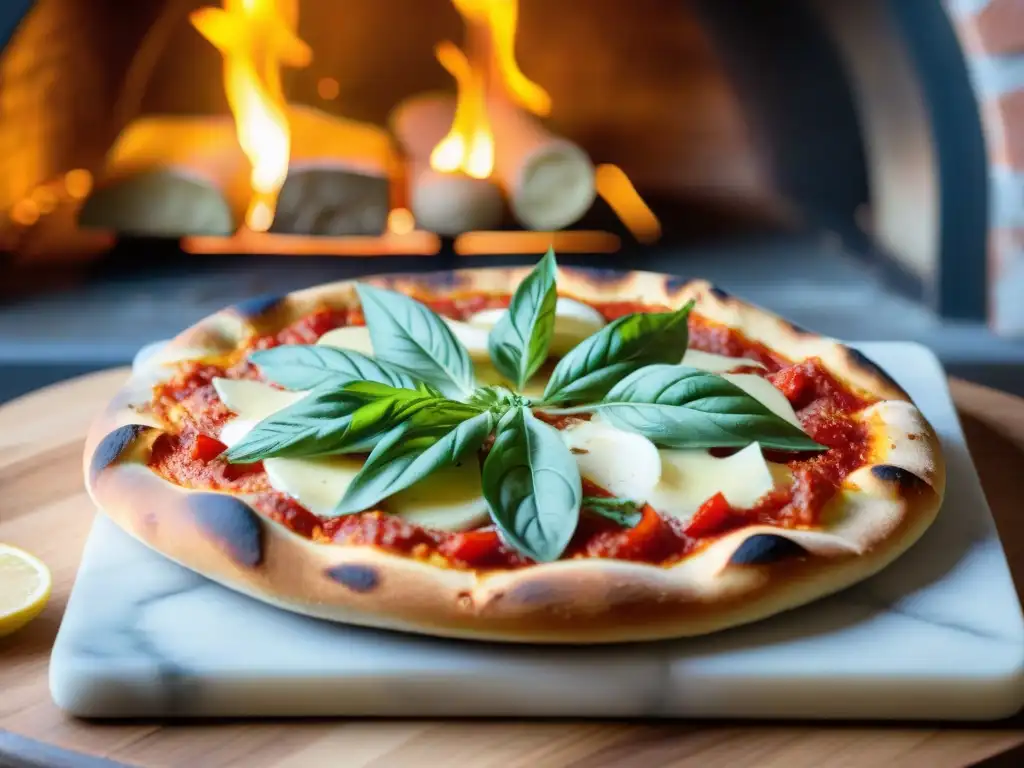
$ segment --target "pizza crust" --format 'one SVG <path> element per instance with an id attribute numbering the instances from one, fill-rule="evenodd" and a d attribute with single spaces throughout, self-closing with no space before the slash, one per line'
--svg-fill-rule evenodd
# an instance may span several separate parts
<path id="1" fill-rule="evenodd" d="M 87 489 L 98 506 L 134 537 L 178 563 L 228 587 L 287 610 L 340 622 L 441 636 L 495 641 L 588 644 L 693 636 L 755 621 L 834 593 L 881 570 L 916 542 L 936 517 L 945 489 L 945 470 L 938 437 L 902 389 L 874 364 L 836 341 L 808 333 L 767 312 L 729 296 L 703 281 L 685 282 L 665 275 L 560 269 L 559 293 L 592 302 L 633 300 L 676 307 L 696 298 L 698 314 L 728 325 L 796 362 L 817 355 L 832 374 L 853 387 L 883 400 L 860 413 L 872 436 L 871 463 L 853 472 L 822 515 L 828 531 L 814 532 L 755 525 L 733 532 L 671 567 L 603 559 L 573 559 L 521 569 L 481 573 L 438 567 L 371 547 L 317 544 L 256 513 L 240 496 L 179 488 L 150 471 L 145 464 L 161 426 L 144 412 L 155 383 L 171 374 L 170 361 L 225 355 L 253 332 L 270 332 L 323 306 L 356 306 L 353 282 L 342 282 L 229 308 L 188 329 L 138 369 L 91 428 L 84 455 Z M 480 291 L 508 293 L 530 270 L 497 268 L 368 278 L 364 281 L 421 296 Z"/>

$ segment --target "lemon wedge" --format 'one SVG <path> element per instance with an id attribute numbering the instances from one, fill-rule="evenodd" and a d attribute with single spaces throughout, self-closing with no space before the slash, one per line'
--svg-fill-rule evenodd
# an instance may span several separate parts
<path id="1" fill-rule="evenodd" d="M 18 548 L 0 543 L 0 637 L 10 634 L 24 626 L 41 612 L 49 598 L 52 586 L 52 577 L 46 565 L 36 557 Z"/>

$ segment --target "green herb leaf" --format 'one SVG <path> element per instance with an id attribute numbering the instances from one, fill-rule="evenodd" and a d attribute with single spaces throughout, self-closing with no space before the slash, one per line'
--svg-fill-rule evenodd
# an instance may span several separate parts
<path id="1" fill-rule="evenodd" d="M 489 333 L 488 344 L 490 357 L 499 372 L 522 389 L 546 359 L 554 331 L 557 296 L 556 285 L 557 267 L 553 249 L 549 251 L 517 288 L 510 302 L 509 310 Z"/>
<path id="2" fill-rule="evenodd" d="M 582 498 L 581 509 L 601 516 L 613 521 L 626 528 L 631 528 L 638 524 L 642 517 L 642 513 L 638 504 L 631 500 L 613 497 L 603 497 L 590 496 Z"/>
<path id="3" fill-rule="evenodd" d="M 334 512 L 335 516 L 347 515 L 370 508 L 384 499 L 415 484 L 439 468 L 456 464 L 469 453 L 478 450 L 491 432 L 494 424 L 493 414 L 485 411 L 446 430 L 436 429 L 416 430 L 409 421 L 392 430 L 379 442 L 360 471 L 353 480 Z"/>
<path id="4" fill-rule="evenodd" d="M 225 458 L 231 463 L 250 463 L 273 457 L 309 457 L 331 454 L 336 441 L 347 429 L 353 414 L 365 401 L 343 390 L 324 388 L 312 392 L 302 399 L 262 420 L 239 442 L 224 453 Z"/>
<path id="5" fill-rule="evenodd" d="M 278 347 L 254 352 L 250 356 L 250 360 L 259 366 L 267 379 L 290 390 L 310 390 L 323 386 L 339 388 L 351 382 L 365 380 L 411 389 L 416 387 L 417 381 L 410 375 L 397 367 L 377 361 L 358 352 L 321 345 L 283 345 Z"/>
<path id="6" fill-rule="evenodd" d="M 743 447 L 756 441 L 766 448 L 797 451 L 826 449 L 794 425 L 775 414 L 760 402 L 723 377 L 700 370 L 680 365 L 652 365 L 638 370 L 615 385 L 603 400 L 591 407 L 617 426 L 641 434 L 661 446 L 675 448 Z"/>
<path id="7" fill-rule="evenodd" d="M 527 556 L 539 562 L 549 562 L 558 559 L 570 541 L 578 523 L 582 484 L 576 462 L 556 430 L 538 419 L 525 406 L 508 411 L 499 424 L 496 438 L 483 467 L 482 487 L 492 518 L 508 543 Z"/>
<path id="8" fill-rule="evenodd" d="M 301 400 L 259 422 L 241 441 L 225 453 L 227 460 L 234 463 L 249 463 L 269 458 L 303 458 L 369 451 L 386 433 L 406 420 L 411 420 L 419 428 L 443 427 L 456 424 L 479 413 L 480 408 L 464 403 L 448 400 L 431 388 L 408 389 L 392 387 L 381 383 L 363 381 L 352 383 L 339 390 L 327 389 L 316 390 Z"/>
<path id="9" fill-rule="evenodd" d="M 494 410 L 501 410 L 502 406 L 511 406 L 518 403 L 517 396 L 512 391 L 500 386 L 495 385 L 477 388 L 467 400 L 469 404 L 476 405 L 482 408 Z"/>
<path id="10" fill-rule="evenodd" d="M 423 304 L 401 293 L 364 284 L 356 284 L 375 354 L 375 358 L 399 367 L 453 395 L 471 392 L 475 383 L 472 363 L 466 350 L 439 316 Z"/>
<path id="11" fill-rule="evenodd" d="M 582 402 L 593 402 L 601 398 L 623 377 L 646 365 L 657 363 L 677 363 L 683 358 L 688 342 L 688 316 L 695 302 L 691 301 L 675 313 L 638 313 L 625 316 L 611 323 L 576 346 L 558 363 L 544 391 L 544 404 L 569 405 Z"/>

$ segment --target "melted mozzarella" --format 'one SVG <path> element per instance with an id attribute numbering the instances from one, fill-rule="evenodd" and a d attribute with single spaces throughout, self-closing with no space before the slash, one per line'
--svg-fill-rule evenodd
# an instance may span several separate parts
<path id="1" fill-rule="evenodd" d="M 764 378 L 756 374 L 722 374 L 723 377 L 757 400 L 775 414 L 794 425 L 802 429 L 802 426 L 791 405 L 782 392 Z"/>
<path id="2" fill-rule="evenodd" d="M 356 351 L 368 356 L 373 356 L 373 348 L 370 334 L 367 326 L 347 326 L 328 331 L 318 339 L 317 344 L 348 350 Z"/>
<path id="3" fill-rule="evenodd" d="M 559 297 L 556 304 L 554 332 L 550 348 L 550 355 L 563 356 L 583 340 L 600 330 L 606 325 L 605 319 L 598 311 L 586 304 L 566 297 Z M 500 308 L 482 310 L 468 318 L 469 325 L 487 329 L 493 328 L 507 313 L 508 309 Z"/>
<path id="4" fill-rule="evenodd" d="M 761 363 L 751 359 L 730 357 L 701 351 L 693 349 L 687 349 L 681 362 L 682 365 L 714 373 L 723 373 L 733 370 L 738 367 L 750 367 L 765 368 Z"/>
<path id="5" fill-rule="evenodd" d="M 721 492 L 730 505 L 738 509 L 751 508 L 764 495 L 780 484 L 785 486 L 789 481 L 789 473 L 785 465 L 774 465 L 765 461 L 758 444 L 753 443 L 728 458 L 716 458 L 702 450 L 661 450 L 662 472 L 658 485 L 647 500 L 655 509 L 686 521 L 690 520 L 704 501 Z"/>
<path id="6" fill-rule="evenodd" d="M 651 505 L 660 512 L 688 521 L 705 501 L 721 491 L 729 503 L 738 508 L 749 508 L 775 487 L 783 487 L 791 481 L 791 474 L 785 465 L 765 461 L 758 444 L 752 444 L 728 458 L 716 458 L 703 450 L 660 450 L 646 438 L 614 427 L 595 417 L 590 421 L 575 424 L 562 431 L 563 439 L 573 451 L 582 476 L 616 496 Z"/>
<path id="7" fill-rule="evenodd" d="M 615 428 L 597 417 L 587 421 L 574 424 L 561 431 L 562 439 L 574 455 L 582 477 L 591 481 L 616 496 L 644 502 L 654 490 L 660 478 L 662 469 L 659 451 L 653 443 L 643 436 Z"/>
<path id="8" fill-rule="evenodd" d="M 212 383 L 220 399 L 229 409 L 247 420 L 258 421 L 300 400 L 308 394 L 306 391 L 287 391 L 278 389 L 257 381 L 214 378 Z"/>
<path id="9" fill-rule="evenodd" d="M 442 318 L 458 340 L 467 350 L 471 359 L 475 362 L 489 362 L 488 339 L 489 329 L 464 322 L 447 318 Z"/>

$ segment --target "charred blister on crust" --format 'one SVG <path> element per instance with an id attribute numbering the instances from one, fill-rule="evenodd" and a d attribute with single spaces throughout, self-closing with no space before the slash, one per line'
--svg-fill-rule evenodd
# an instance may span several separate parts
<path id="1" fill-rule="evenodd" d="M 93 452 L 89 468 L 89 474 L 90 482 L 95 482 L 102 471 L 116 463 L 125 452 L 142 435 L 155 428 L 151 426 L 135 424 L 128 424 L 115 429 L 105 436 L 97 445 Z"/>
<path id="2" fill-rule="evenodd" d="M 726 301 L 732 298 L 732 295 L 728 292 L 716 285 L 710 285 L 707 292 L 719 300 Z"/>
<path id="3" fill-rule="evenodd" d="M 902 490 L 908 492 L 923 489 L 929 485 L 922 478 L 906 469 L 897 466 L 886 464 L 879 464 L 871 467 L 871 474 L 880 481 L 897 485 Z"/>
<path id="4" fill-rule="evenodd" d="M 188 507 L 197 525 L 210 539 L 214 540 L 236 565 L 256 569 L 264 560 L 264 531 L 262 522 L 257 514 L 242 500 L 221 493 L 198 493 L 188 496 Z"/>
<path id="5" fill-rule="evenodd" d="M 805 556 L 807 551 L 804 547 L 788 538 L 780 535 L 762 533 L 750 536 L 735 550 L 729 561 L 731 565 L 765 565 L 789 559 Z"/>
<path id="6" fill-rule="evenodd" d="M 846 348 L 846 352 L 850 359 L 852 364 L 865 370 L 877 376 L 888 385 L 900 392 L 906 394 L 904 389 L 887 373 L 884 370 L 858 350 L 851 348 Z"/>
<path id="7" fill-rule="evenodd" d="M 326 569 L 327 577 L 354 592 L 361 593 L 372 592 L 381 582 L 379 570 L 372 566 L 359 564 L 343 564 Z"/>
<path id="8" fill-rule="evenodd" d="M 264 294 L 237 303 L 231 306 L 231 311 L 247 320 L 255 320 L 270 312 L 276 308 L 284 301 L 285 297 L 278 294 Z"/>

